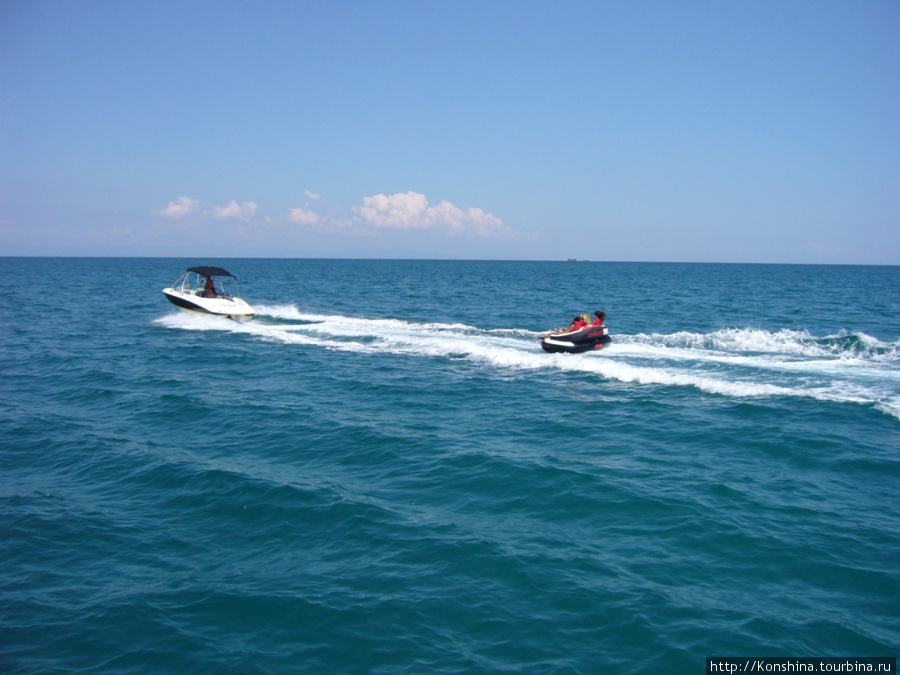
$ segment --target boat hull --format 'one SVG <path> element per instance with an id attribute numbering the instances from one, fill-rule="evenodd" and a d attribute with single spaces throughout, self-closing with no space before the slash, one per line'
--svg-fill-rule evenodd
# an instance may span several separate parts
<path id="1" fill-rule="evenodd" d="M 227 317 L 239 321 L 245 321 L 254 318 L 254 311 L 250 305 L 240 298 L 204 298 L 195 291 L 183 291 L 173 288 L 169 288 L 162 291 L 168 300 L 175 306 L 182 310 L 196 313 Z"/>
<path id="2" fill-rule="evenodd" d="M 589 326 L 581 330 L 569 333 L 551 334 L 542 338 L 542 348 L 548 353 L 581 353 L 594 350 L 601 349 L 611 343 L 612 339 L 608 334 L 608 330 L 604 327 L 597 327 Z"/>

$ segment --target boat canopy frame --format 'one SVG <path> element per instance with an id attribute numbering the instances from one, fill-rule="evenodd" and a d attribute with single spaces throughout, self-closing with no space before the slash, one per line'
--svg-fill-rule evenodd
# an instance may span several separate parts
<path id="1" fill-rule="evenodd" d="M 235 276 L 223 268 L 211 266 L 198 266 L 189 268 L 185 271 L 196 273 L 201 276 L 206 277 L 214 277 L 218 276 L 223 277 L 230 277 L 236 279 Z"/>

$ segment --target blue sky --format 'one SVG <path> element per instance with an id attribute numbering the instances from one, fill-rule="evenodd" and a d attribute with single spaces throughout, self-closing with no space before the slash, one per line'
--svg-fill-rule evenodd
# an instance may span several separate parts
<path id="1" fill-rule="evenodd" d="M 131 2 L 5 0 L 0 6 L 0 255 L 188 256 L 433 258 L 900 264 L 900 4 L 894 0 L 802 2 L 493 1 Z"/>

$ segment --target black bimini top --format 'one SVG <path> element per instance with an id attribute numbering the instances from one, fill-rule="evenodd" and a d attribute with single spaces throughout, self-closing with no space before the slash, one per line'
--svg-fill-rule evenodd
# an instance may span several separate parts
<path id="1" fill-rule="evenodd" d="M 204 277 L 223 276 L 235 278 L 235 276 L 222 268 L 211 266 L 201 266 L 197 267 L 188 268 L 187 272 L 193 272 Z"/>

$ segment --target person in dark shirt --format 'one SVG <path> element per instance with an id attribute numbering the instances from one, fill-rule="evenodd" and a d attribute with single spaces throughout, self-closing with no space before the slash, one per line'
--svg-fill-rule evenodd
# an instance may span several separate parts
<path id="1" fill-rule="evenodd" d="M 213 298 L 217 297 L 214 283 L 211 277 L 206 277 L 205 287 L 203 293 L 203 298 Z"/>

